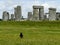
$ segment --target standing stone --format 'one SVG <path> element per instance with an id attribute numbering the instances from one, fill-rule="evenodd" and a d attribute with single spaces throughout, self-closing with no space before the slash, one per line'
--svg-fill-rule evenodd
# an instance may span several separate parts
<path id="1" fill-rule="evenodd" d="M 44 18 L 44 7 L 42 6 L 33 6 L 33 20 L 37 21 L 35 20 L 39 21 L 37 20 L 43 20 Z"/>
<path id="2" fill-rule="evenodd" d="M 15 9 L 15 13 L 14 11 L 15 15 L 15 19 L 16 21 L 20 21 L 22 16 L 21 13 L 21 6 L 17 6 Z"/>
<path id="3" fill-rule="evenodd" d="M 39 11 L 39 20 L 44 20 L 44 7 L 42 6 L 40 6 Z"/>
<path id="4" fill-rule="evenodd" d="M 11 20 L 14 20 L 14 14 L 11 14 Z"/>
<path id="5" fill-rule="evenodd" d="M 32 18 L 32 12 L 28 12 L 28 20 L 30 20 L 31 22 Z"/>
<path id="6" fill-rule="evenodd" d="M 56 8 L 49 8 L 49 21 L 55 21 L 56 19 Z"/>
<path id="7" fill-rule="evenodd" d="M 3 21 L 8 21 L 9 19 L 9 12 L 5 11 L 3 13 Z"/>
<path id="8" fill-rule="evenodd" d="M 33 12 L 33 20 L 36 20 L 34 21 L 39 20 L 39 11 L 36 7 L 36 10 L 34 7 Z"/>
<path id="9" fill-rule="evenodd" d="M 44 21 L 47 20 L 47 16 L 45 14 L 44 17 Z"/>
<path id="10" fill-rule="evenodd" d="M 60 20 L 60 12 L 57 12 L 56 15 L 56 20 Z"/>
<path id="11" fill-rule="evenodd" d="M 44 18 L 44 20 L 49 20 L 49 13 L 45 13 Z"/>

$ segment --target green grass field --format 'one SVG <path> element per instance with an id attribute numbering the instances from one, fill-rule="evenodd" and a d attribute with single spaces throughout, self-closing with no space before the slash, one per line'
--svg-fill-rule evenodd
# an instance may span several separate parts
<path id="1" fill-rule="evenodd" d="M 60 21 L 55 21 L 47 22 L 49 21 L 35 22 L 29 21 L 15 22 L 12 21 L 10 22 L 11 21 L 3 22 L 4 21 L 0 22 L 0 45 L 60 45 Z M 19 36 L 20 32 L 22 32 L 24 36 L 23 36 L 22 40 Z"/>

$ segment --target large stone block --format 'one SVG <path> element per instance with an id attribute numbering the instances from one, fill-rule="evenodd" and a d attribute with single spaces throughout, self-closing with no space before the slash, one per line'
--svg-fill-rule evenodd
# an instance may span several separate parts
<path id="1" fill-rule="evenodd" d="M 51 21 L 55 21 L 56 19 L 56 8 L 49 8 L 49 20 Z"/>
<path id="2" fill-rule="evenodd" d="M 60 20 L 60 12 L 57 12 L 56 15 L 56 20 Z"/>
<path id="3" fill-rule="evenodd" d="M 39 20 L 43 20 L 44 18 L 44 7 L 42 6 L 33 6 L 33 20 L 37 20 L 38 21 Z"/>
<path id="4" fill-rule="evenodd" d="M 37 9 L 41 8 L 45 8 L 42 6 L 34 6 L 32 7 L 36 9 L 37 7 Z"/>
<path id="5" fill-rule="evenodd" d="M 22 17 L 21 6 L 16 6 L 18 7 L 14 8 L 15 11 L 14 12 L 15 16 L 15 20 L 18 21 L 20 21 Z"/>
<path id="6" fill-rule="evenodd" d="M 40 8 L 39 11 L 39 20 L 43 20 L 44 18 L 44 8 Z"/>
<path id="7" fill-rule="evenodd" d="M 11 14 L 11 20 L 14 20 L 14 14 Z"/>
<path id="8" fill-rule="evenodd" d="M 32 12 L 28 12 L 28 20 L 32 21 Z"/>
<path id="9" fill-rule="evenodd" d="M 9 19 L 9 12 L 5 11 L 3 13 L 3 19 L 2 17 L 3 21 L 8 21 Z"/>
<path id="10" fill-rule="evenodd" d="M 39 10 L 37 9 L 33 9 L 33 20 L 36 20 L 34 21 L 39 20 Z"/>

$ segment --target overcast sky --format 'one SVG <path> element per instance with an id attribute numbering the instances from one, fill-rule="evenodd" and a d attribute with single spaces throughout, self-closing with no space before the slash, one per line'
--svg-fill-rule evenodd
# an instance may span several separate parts
<path id="1" fill-rule="evenodd" d="M 48 8 L 51 7 L 57 8 L 57 11 L 60 11 L 60 0 L 0 0 L 0 18 L 2 18 L 2 15 L 3 11 L 7 11 L 11 14 L 14 13 L 14 7 L 17 7 L 15 6 L 20 5 L 22 8 L 22 14 L 26 19 L 27 15 L 27 12 L 31 11 L 31 13 L 33 9 L 32 8 L 33 5 L 40 5 L 44 6 L 44 11 L 47 12 L 48 12 Z"/>

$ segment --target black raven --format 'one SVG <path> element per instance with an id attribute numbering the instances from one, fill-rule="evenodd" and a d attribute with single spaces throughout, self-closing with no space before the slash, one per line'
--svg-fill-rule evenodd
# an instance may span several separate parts
<path id="1" fill-rule="evenodd" d="M 23 38 L 23 34 L 21 32 L 20 34 L 20 38 Z"/>

